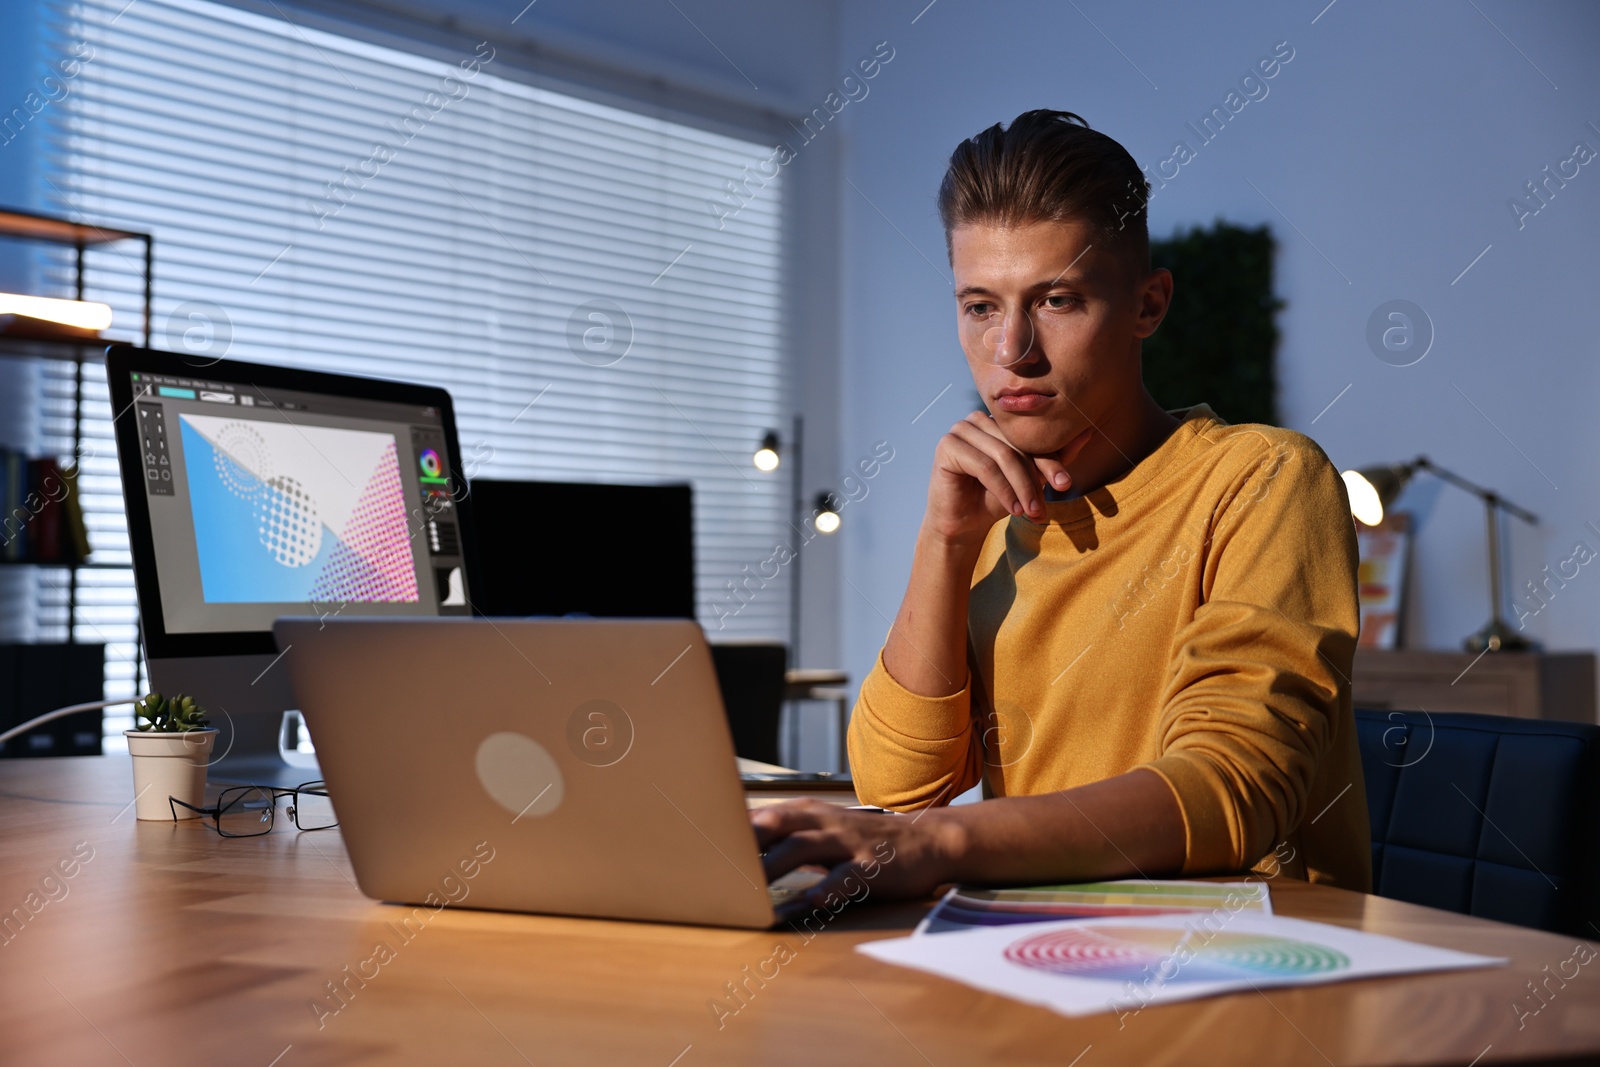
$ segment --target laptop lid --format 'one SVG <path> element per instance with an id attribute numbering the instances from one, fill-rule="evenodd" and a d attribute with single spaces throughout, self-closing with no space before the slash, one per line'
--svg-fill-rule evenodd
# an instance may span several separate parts
<path id="1" fill-rule="evenodd" d="M 763 928 L 775 922 L 708 648 L 698 624 L 687 620 L 599 620 L 373 619 L 279 619 L 273 629 L 318 755 L 361 890 L 379 900 L 598 917 Z"/>

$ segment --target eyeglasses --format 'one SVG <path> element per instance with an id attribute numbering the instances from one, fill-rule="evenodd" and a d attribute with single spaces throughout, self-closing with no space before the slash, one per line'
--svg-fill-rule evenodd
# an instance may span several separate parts
<path id="1" fill-rule="evenodd" d="M 248 837 L 265 835 L 274 829 L 278 800 L 289 798 L 288 813 L 298 831 L 312 831 L 333 828 L 337 823 L 324 781 L 305 782 L 292 789 L 252 786 L 233 787 L 222 791 L 214 807 L 200 808 L 169 796 L 169 806 L 176 822 L 178 806 L 212 819 L 216 831 L 223 837 Z"/>

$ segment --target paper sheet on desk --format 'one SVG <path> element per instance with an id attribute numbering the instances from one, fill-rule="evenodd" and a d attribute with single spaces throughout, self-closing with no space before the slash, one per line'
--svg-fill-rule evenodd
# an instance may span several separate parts
<path id="1" fill-rule="evenodd" d="M 881 961 L 917 969 L 1072 1016 L 1109 1012 L 1132 1012 L 1149 1005 L 1262 988 L 1319 984 L 1373 976 L 1503 965 L 1507 960 L 1473 955 L 1302 920 L 1240 912 L 1210 916 L 1164 916 L 1079 920 L 995 927 L 871 942 L 857 946 L 857 950 Z"/>
<path id="2" fill-rule="evenodd" d="M 1268 886 L 1260 881 L 1220 882 L 1131 879 L 1114 881 L 1004 889 L 953 887 L 917 926 L 915 934 L 934 934 L 974 928 L 1060 920 L 1210 912 L 1272 914 Z"/>

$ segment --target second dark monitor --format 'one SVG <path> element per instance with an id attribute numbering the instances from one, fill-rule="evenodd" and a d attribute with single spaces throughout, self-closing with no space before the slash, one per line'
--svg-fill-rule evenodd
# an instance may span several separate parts
<path id="1" fill-rule="evenodd" d="M 475 613 L 491 616 L 695 617 L 694 548 L 691 487 L 687 484 L 646 486 L 478 479 L 471 482 L 477 534 L 477 576 L 473 594 Z"/>

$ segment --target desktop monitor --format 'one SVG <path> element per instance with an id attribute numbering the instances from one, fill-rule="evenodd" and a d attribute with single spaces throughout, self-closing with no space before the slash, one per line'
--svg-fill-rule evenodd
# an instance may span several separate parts
<path id="1" fill-rule="evenodd" d="M 450 395 L 432 387 L 112 346 L 107 353 L 107 370 L 142 629 L 152 689 L 165 694 L 188 693 L 209 710 L 218 734 L 213 778 L 289 785 L 316 775 L 282 760 L 279 741 L 283 712 L 296 706 L 286 673 L 270 629 L 278 616 L 438 616 L 471 614 L 468 549 L 473 532 Z"/>
<path id="2" fill-rule="evenodd" d="M 494 576 L 475 593 L 475 608 L 482 615 L 515 617 L 585 615 L 599 617 L 696 618 L 692 490 L 688 484 L 638 485 L 473 479 L 469 488 L 476 521 L 476 558 L 483 574 Z"/>

